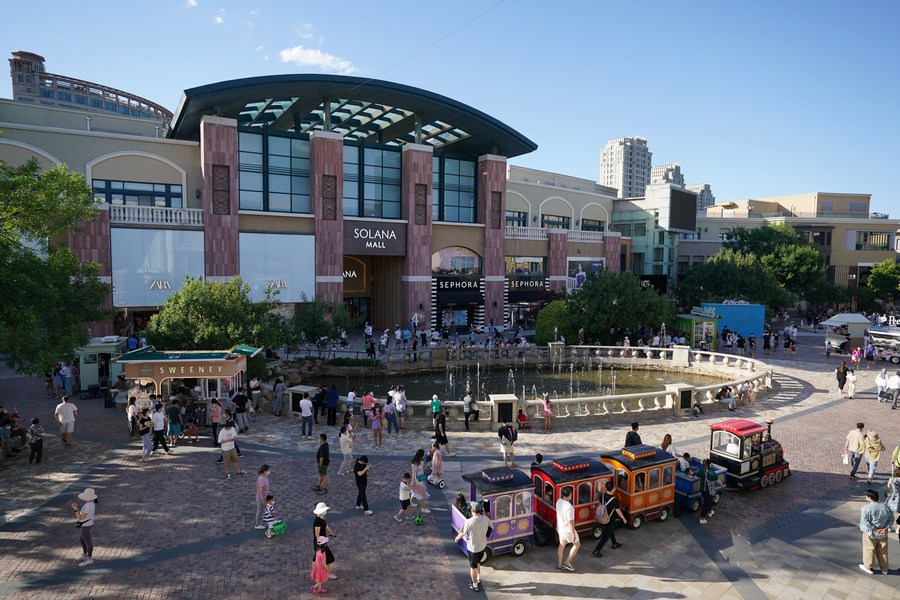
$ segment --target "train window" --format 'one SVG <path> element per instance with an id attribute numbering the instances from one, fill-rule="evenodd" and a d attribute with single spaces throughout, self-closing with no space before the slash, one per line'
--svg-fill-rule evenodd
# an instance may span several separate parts
<path id="1" fill-rule="evenodd" d="M 649 472 L 648 489 L 655 489 L 659 487 L 660 472 L 659 469 L 654 469 Z"/>
<path id="2" fill-rule="evenodd" d="M 750 458 L 752 446 L 754 439 L 749 437 L 744 439 L 743 446 L 743 458 Z"/>
<path id="3" fill-rule="evenodd" d="M 645 478 L 646 474 L 642 472 L 640 473 L 636 473 L 634 479 L 634 492 L 640 492 L 646 490 L 645 483 Z"/>
<path id="4" fill-rule="evenodd" d="M 510 495 L 503 495 L 497 497 L 495 501 L 495 511 L 494 518 L 499 519 L 509 519 L 512 515 L 512 509 L 511 505 L 512 499 Z"/>
<path id="5" fill-rule="evenodd" d="M 662 482 L 663 486 L 667 486 L 672 484 L 674 479 L 674 470 L 673 466 L 668 466 L 663 468 L 662 475 Z"/>
<path id="6" fill-rule="evenodd" d="M 543 483 L 539 477 L 534 477 L 534 494 L 536 498 L 543 500 Z"/>
<path id="7" fill-rule="evenodd" d="M 532 511 L 530 494 L 527 492 L 521 492 L 516 495 L 515 510 L 515 516 L 522 516 L 530 514 Z"/>
<path id="8" fill-rule="evenodd" d="M 628 484 L 628 473 L 624 470 L 619 469 L 616 474 L 617 478 L 616 487 L 621 490 L 627 493 L 629 491 Z"/>
<path id="9" fill-rule="evenodd" d="M 714 431 L 712 439 L 712 450 L 728 455 L 739 458 L 740 447 L 740 438 L 734 434 L 724 431 Z"/>
<path id="10" fill-rule="evenodd" d="M 580 505 L 583 504 L 590 504 L 592 501 L 592 486 L 590 482 L 584 482 L 578 485 L 578 493 L 576 503 Z"/>
<path id="11" fill-rule="evenodd" d="M 551 506 L 555 506 L 554 499 L 554 489 L 552 483 L 547 482 L 545 485 L 544 501 Z"/>

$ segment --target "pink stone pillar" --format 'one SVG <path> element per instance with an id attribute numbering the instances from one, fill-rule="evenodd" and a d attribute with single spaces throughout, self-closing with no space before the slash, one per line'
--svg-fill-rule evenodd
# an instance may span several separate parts
<path id="1" fill-rule="evenodd" d="M 207 278 L 228 279 L 240 273 L 238 213 L 238 136 L 236 120 L 213 116 L 203 116 L 200 127 L 200 153 L 203 187 L 201 196 L 204 213 L 205 274 Z M 185 194 L 191 192 L 184 189 Z"/>
<path id="2" fill-rule="evenodd" d="M 566 230 L 558 229 L 548 229 L 548 278 L 550 282 L 550 290 L 554 292 L 565 292 L 568 273 L 567 268 L 568 242 Z"/>
<path id="3" fill-rule="evenodd" d="M 431 314 L 431 271 L 432 237 L 433 150 L 431 146 L 416 144 L 405 144 L 402 150 L 402 175 L 401 196 L 402 200 L 401 217 L 407 220 L 407 249 L 402 269 L 401 280 L 402 297 L 401 302 L 401 321 L 408 323 L 413 313 L 420 313 L 420 328 L 436 326 Z"/>
<path id="4" fill-rule="evenodd" d="M 505 267 L 505 241 L 506 157 L 493 155 L 484 155 L 479 158 L 478 168 L 477 203 L 480 223 L 485 224 L 485 235 L 482 266 L 485 285 L 484 299 L 485 307 L 485 326 L 492 320 L 496 326 L 502 324 L 505 306 L 504 291 Z"/>
<path id="5" fill-rule="evenodd" d="M 316 299 L 339 303 L 343 301 L 343 139 L 340 134 L 321 131 L 315 131 L 310 134 L 310 184 L 312 208 L 315 218 L 315 253 Z"/>
<path id="6" fill-rule="evenodd" d="M 612 236 L 608 234 L 604 234 L 604 255 L 606 259 L 606 270 L 613 273 L 619 273 L 622 271 L 620 263 L 621 261 L 621 250 L 620 252 L 621 238 L 619 235 Z"/>
<path id="7" fill-rule="evenodd" d="M 111 237 L 108 205 L 103 205 L 96 218 L 90 221 L 83 221 L 78 223 L 80 232 L 70 232 L 67 237 L 67 244 L 72 253 L 83 263 L 96 262 L 99 266 L 98 276 L 101 281 L 111 285 L 112 281 L 111 254 Z M 115 334 L 113 318 L 107 320 L 88 324 L 91 336 L 101 337 Z M 112 291 L 103 302 L 103 309 L 110 309 L 112 305 Z"/>

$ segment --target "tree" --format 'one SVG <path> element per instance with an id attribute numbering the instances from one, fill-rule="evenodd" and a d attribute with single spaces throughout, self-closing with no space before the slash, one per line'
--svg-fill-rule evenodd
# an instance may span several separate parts
<path id="1" fill-rule="evenodd" d="M 3 300 L 0 304 L 0 355 L 5 355 L 8 365 L 27 375 L 43 373 L 55 362 L 71 359 L 76 348 L 85 344 L 89 339 L 88 322 L 106 319 L 110 312 L 102 308 L 111 288 L 99 281 L 97 264 L 82 265 L 69 249 L 51 241 L 77 229 L 78 222 L 93 219 L 98 212 L 92 191 L 82 175 L 70 171 L 62 164 L 42 172 L 37 160 L 33 159 L 16 168 L 0 160 L 0 287 L 3 291 Z"/>
<path id="2" fill-rule="evenodd" d="M 279 346 L 289 340 L 289 329 L 282 318 L 275 311 L 280 304 L 275 298 L 276 290 L 268 290 L 265 299 L 259 302 L 252 301 L 249 296 L 250 287 L 238 275 L 225 282 L 211 282 L 187 276 L 181 289 L 170 296 L 157 314 L 152 316 L 145 333 L 149 344 L 161 350 L 214 350 L 229 349 L 241 343 L 259 347 Z"/>
<path id="3" fill-rule="evenodd" d="M 535 334 L 535 341 L 537 345 L 542 345 L 552 342 L 558 341 L 560 335 L 564 336 L 569 343 L 574 343 L 577 339 L 577 330 L 573 330 L 569 323 L 565 300 L 554 300 L 541 309 L 537 316 Z"/>
<path id="4" fill-rule="evenodd" d="M 349 332 L 358 327 L 358 323 L 353 321 L 345 304 L 315 299 L 310 300 L 303 296 L 302 303 L 298 306 L 293 322 L 293 327 L 295 339 L 303 337 L 308 341 L 315 342 L 321 338 L 338 339 L 340 330 Z"/>
<path id="5" fill-rule="evenodd" d="M 876 297 L 880 297 L 885 303 L 892 303 L 895 299 L 900 298 L 900 265 L 893 261 L 886 259 L 885 261 L 873 265 L 870 270 L 867 280 L 866 285 L 872 291 Z"/>
<path id="6" fill-rule="evenodd" d="M 676 293 L 681 307 L 685 309 L 698 305 L 702 302 L 721 302 L 725 300 L 744 300 L 765 305 L 773 310 L 793 304 L 793 296 L 786 292 L 771 270 L 757 256 L 732 250 L 723 250 L 703 263 L 692 266 L 678 285 Z"/>
<path id="7" fill-rule="evenodd" d="M 800 245 L 806 243 L 791 226 L 784 224 L 772 224 L 761 227 L 749 229 L 742 227 L 738 227 L 731 230 L 723 243 L 723 248 L 738 251 L 747 254 L 752 254 L 760 257 L 774 253 L 779 246 L 792 245 Z"/>
<path id="8" fill-rule="evenodd" d="M 824 256 L 818 248 L 802 238 L 793 228 L 785 224 L 776 224 L 747 230 L 741 226 L 730 231 L 728 238 L 723 244 L 723 249 L 736 251 L 746 255 L 753 255 L 760 259 L 763 265 L 772 270 L 776 278 L 788 292 L 803 298 L 807 290 L 824 280 L 826 269 Z"/>
<path id="9" fill-rule="evenodd" d="M 635 326 L 639 324 L 657 329 L 664 323 L 672 324 L 674 317 L 674 310 L 670 301 L 651 287 L 643 287 L 638 277 L 631 273 L 618 274 L 607 271 L 591 274 L 579 290 L 571 295 L 566 302 L 566 308 L 569 331 L 579 332 L 583 330 L 585 339 L 598 340 L 603 343 L 610 343 L 614 340 L 612 331 Z"/>

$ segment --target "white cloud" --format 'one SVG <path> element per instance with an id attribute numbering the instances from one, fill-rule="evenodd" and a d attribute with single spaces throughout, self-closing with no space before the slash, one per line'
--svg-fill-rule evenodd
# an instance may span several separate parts
<path id="1" fill-rule="evenodd" d="M 185 4 L 186 8 L 193 8 L 197 6 L 198 4 L 198 0 L 186 0 Z"/>
<path id="2" fill-rule="evenodd" d="M 255 48 L 255 51 L 262 51 L 264 48 L 264 46 L 260 45 Z"/>
<path id="3" fill-rule="evenodd" d="M 290 63 L 300 66 L 306 67 L 311 66 L 345 75 L 356 73 L 359 70 L 349 61 L 316 49 L 306 48 L 302 44 L 294 47 L 281 50 L 279 54 L 281 61 L 285 63 Z"/>
<path id="4" fill-rule="evenodd" d="M 266 54 L 264 56 L 264 61 L 268 62 L 269 60 L 269 56 L 270 55 Z"/>
<path id="5" fill-rule="evenodd" d="M 219 25 L 223 24 L 224 20 L 225 19 L 221 16 L 215 16 L 213 20 L 214 24 Z"/>

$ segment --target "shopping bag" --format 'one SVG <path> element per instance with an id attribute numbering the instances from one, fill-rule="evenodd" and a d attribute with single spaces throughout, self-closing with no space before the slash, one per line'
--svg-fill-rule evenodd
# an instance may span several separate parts
<path id="1" fill-rule="evenodd" d="M 843 466 L 844 465 L 849 465 L 849 457 L 847 453 L 844 453 L 842 459 Z"/>

